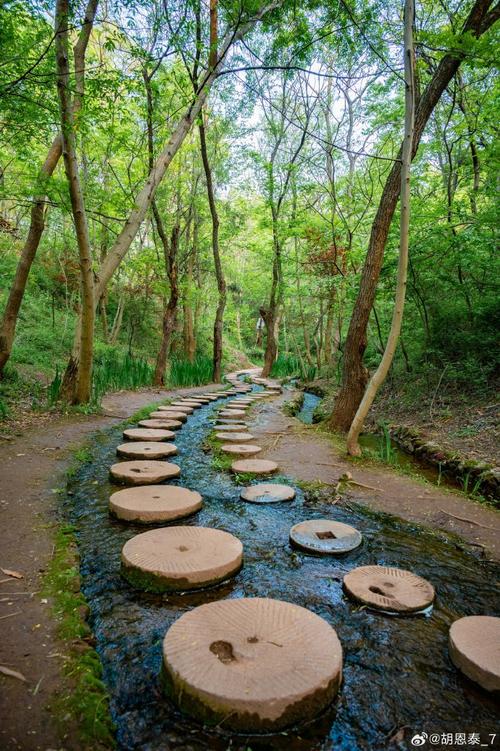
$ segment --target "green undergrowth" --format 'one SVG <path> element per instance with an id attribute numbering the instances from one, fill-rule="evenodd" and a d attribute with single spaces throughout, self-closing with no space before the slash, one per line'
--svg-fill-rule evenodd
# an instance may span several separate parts
<path id="1" fill-rule="evenodd" d="M 63 674 L 68 682 L 51 702 L 49 710 L 60 721 L 62 734 L 71 726 L 78 737 L 79 747 L 87 751 L 96 751 L 115 748 L 114 728 L 109 711 L 109 696 L 105 685 L 102 680 L 102 669 L 99 657 L 93 646 L 92 633 L 85 619 L 88 609 L 85 599 L 80 590 L 78 567 L 79 560 L 75 536 L 75 526 L 63 525 L 58 528 L 54 541 L 54 552 L 43 579 L 42 596 L 50 598 L 54 615 L 58 624 L 58 636 L 65 642 L 67 649 L 63 666 Z"/>
<path id="2" fill-rule="evenodd" d="M 167 376 L 167 384 L 171 387 L 183 387 L 203 385 L 212 382 L 213 368 L 212 358 L 205 355 L 197 355 L 193 361 L 176 358 L 171 360 Z"/>

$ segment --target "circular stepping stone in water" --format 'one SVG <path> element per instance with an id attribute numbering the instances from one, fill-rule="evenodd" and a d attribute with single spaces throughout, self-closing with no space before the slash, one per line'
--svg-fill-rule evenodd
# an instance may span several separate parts
<path id="1" fill-rule="evenodd" d="M 283 484 L 262 483 L 247 487 L 241 493 L 241 498 L 247 502 L 256 503 L 273 503 L 277 502 L 290 501 L 295 498 L 296 493 L 294 488 Z"/>
<path id="2" fill-rule="evenodd" d="M 131 441 L 165 441 L 175 439 L 175 434 L 172 430 L 137 428 L 132 428 L 130 429 L 126 429 L 123 433 L 123 437 Z"/>
<path id="3" fill-rule="evenodd" d="M 211 401 L 215 401 L 222 397 L 218 396 L 220 395 L 209 394 L 206 394 L 202 395 L 204 399 Z"/>
<path id="4" fill-rule="evenodd" d="M 278 470 L 278 464 L 271 460 L 247 459 L 249 460 L 240 460 L 236 461 L 232 464 L 231 469 L 234 473 L 249 473 L 259 475 L 272 473 Z"/>
<path id="5" fill-rule="evenodd" d="M 500 618 L 491 616 L 468 616 L 459 619 L 452 624 L 449 633 L 449 648 L 450 656 L 454 665 L 470 679 L 478 684 L 487 691 L 500 691 Z"/>
<path id="6" fill-rule="evenodd" d="M 190 515 L 198 511 L 202 506 L 202 498 L 199 493 L 178 486 L 150 485 L 121 490 L 111 495 L 109 503 L 110 513 L 120 519 L 132 522 L 145 523 L 155 523 L 169 521 Z"/>
<path id="7" fill-rule="evenodd" d="M 186 405 L 194 408 L 195 409 L 200 408 L 205 404 L 201 401 L 187 400 L 183 400 L 180 404 Z"/>
<path id="8" fill-rule="evenodd" d="M 152 419 L 161 419 L 159 420 L 174 419 L 183 422 L 187 421 L 187 415 L 184 413 L 176 411 L 168 411 L 155 411 L 151 413 L 149 417 Z"/>
<path id="9" fill-rule="evenodd" d="M 157 409 L 161 412 L 172 412 L 179 413 L 187 415 L 194 413 L 194 408 L 186 405 L 177 406 L 173 404 Z"/>
<path id="10" fill-rule="evenodd" d="M 215 434 L 216 438 L 221 441 L 230 441 L 234 443 L 246 443 L 254 438 L 252 434 L 245 432 L 236 432 L 236 431 L 232 433 L 230 432 L 219 432 Z"/>
<path id="11" fill-rule="evenodd" d="M 247 429 L 247 424 L 245 423 L 229 421 L 222 420 L 220 421 L 218 420 L 216 424 L 214 429 L 216 430 L 228 432 L 229 431 L 241 432 Z"/>
<path id="12" fill-rule="evenodd" d="M 245 421 L 239 418 L 222 418 L 218 416 L 216 418 L 216 423 L 225 424 L 242 425 L 246 425 Z"/>
<path id="13" fill-rule="evenodd" d="M 237 572 L 242 565 L 243 547 L 239 539 L 228 533 L 217 529 L 188 526 L 174 526 L 149 531 L 136 536 L 127 542 L 122 550 L 122 573 L 134 586 L 151 591 L 169 591 L 194 589 L 220 582 Z"/>
<path id="14" fill-rule="evenodd" d="M 345 576 L 343 582 L 344 587 L 351 596 L 373 608 L 391 612 L 408 613 L 423 610 L 433 602 L 435 595 L 434 588 L 429 582 L 407 570 L 382 566 L 365 566 L 354 569 Z"/>
<path id="15" fill-rule="evenodd" d="M 246 413 L 245 412 L 244 410 L 231 409 L 231 410 L 227 409 L 223 409 L 223 410 L 219 412 L 219 416 L 225 418 L 229 418 L 244 417 Z"/>
<path id="16" fill-rule="evenodd" d="M 177 411 L 181 411 L 187 414 L 192 414 L 194 411 L 194 407 L 185 403 L 179 402 L 175 402 L 167 406 L 169 410 Z"/>
<path id="17" fill-rule="evenodd" d="M 122 462 L 112 465 L 110 469 L 111 477 L 118 482 L 130 485 L 154 484 L 180 476 L 180 466 L 163 461 L 145 460 L 143 461 L 136 461 Z"/>
<path id="18" fill-rule="evenodd" d="M 163 419 L 157 418 L 155 419 L 146 419 L 139 422 L 138 425 L 145 428 L 151 428 L 155 430 L 177 430 L 182 427 L 182 423 L 180 420 L 172 419 Z"/>
<path id="19" fill-rule="evenodd" d="M 165 689 L 183 710 L 205 723 L 216 724 L 223 723 L 226 729 L 247 732 L 277 731 L 310 719 L 318 714 L 332 701 L 338 690 L 342 675 L 342 647 L 335 631 L 324 619 L 312 612 L 292 603 L 263 598 L 237 598 L 204 604 L 182 615 L 168 630 L 163 643 L 163 666 L 162 675 Z"/>
<path id="20" fill-rule="evenodd" d="M 118 456 L 134 459 L 148 458 L 155 459 L 160 459 L 177 454 L 177 448 L 173 443 L 151 442 L 129 442 L 121 445 L 117 447 L 116 452 Z"/>
<path id="21" fill-rule="evenodd" d="M 260 446 L 249 444 L 245 444 L 223 444 L 220 448 L 221 451 L 228 454 L 242 456 L 252 456 L 257 454 L 261 452 L 262 448 Z"/>
<path id="22" fill-rule="evenodd" d="M 349 525 L 325 519 L 305 520 L 293 526 L 290 531 L 290 540 L 298 547 L 309 552 L 325 554 L 339 554 L 348 552 L 358 547 L 362 541 L 362 535 L 358 530 Z"/>

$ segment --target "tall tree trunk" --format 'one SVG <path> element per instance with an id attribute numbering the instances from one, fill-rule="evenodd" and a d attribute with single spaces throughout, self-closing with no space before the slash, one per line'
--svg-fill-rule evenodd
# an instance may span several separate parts
<path id="1" fill-rule="evenodd" d="M 188 263 L 186 282 L 186 288 L 183 301 L 183 328 L 184 350 L 185 356 L 189 362 L 193 362 L 195 358 L 196 346 L 194 331 L 192 300 L 193 278 L 193 255 L 191 252 Z"/>
<path id="2" fill-rule="evenodd" d="M 22 250 L 11 287 L 0 326 L 0 378 L 11 354 L 19 311 L 21 306 L 28 278 L 45 226 L 46 185 L 56 168 L 62 153 L 62 135 L 58 133 L 51 145 L 37 178 L 36 192 L 33 198 L 28 235 Z M 73 105 L 75 118 L 81 105 L 84 92 L 85 53 L 92 28 L 99 0 L 89 0 L 79 37 L 74 48 L 75 84 L 75 95 Z"/>
<path id="3" fill-rule="evenodd" d="M 273 206 L 272 211 L 273 241 L 274 253 L 273 262 L 272 281 L 269 305 L 267 309 L 261 308 L 260 313 L 266 324 L 266 347 L 264 355 L 264 365 L 262 371 L 262 377 L 269 377 L 274 363 L 277 357 L 278 345 L 278 338 L 280 311 L 280 307 L 282 300 L 282 278 L 281 255 L 281 246 L 278 231 L 278 220 L 276 212 Z"/>
<path id="4" fill-rule="evenodd" d="M 400 193 L 402 148 L 398 156 L 387 178 L 373 224 L 358 294 L 354 307 L 344 348 L 342 382 L 330 420 L 330 426 L 335 430 L 348 431 L 363 396 L 369 375 L 362 361 L 367 344 L 367 327 L 374 300 L 388 234 Z M 491 0 L 476 0 L 464 25 L 453 51 L 443 57 L 417 105 L 415 115 L 415 125 L 411 156 L 412 160 L 416 153 L 425 127 L 439 99 L 458 69 L 466 54 L 466 35 L 470 33 L 478 38 L 489 29 L 500 16 L 500 6 L 496 5 L 490 12 Z"/>
<path id="5" fill-rule="evenodd" d="M 347 451 L 352 456 L 362 455 L 358 440 L 365 419 L 379 389 L 388 374 L 398 342 L 402 324 L 406 290 L 409 238 L 410 198 L 410 177 L 415 107 L 415 77 L 413 32 L 414 14 L 414 0 L 405 0 L 404 17 L 404 61 L 405 83 L 405 120 L 401 172 L 400 233 L 400 243 L 395 302 L 391 327 L 385 350 L 379 365 L 369 382 L 347 436 Z"/>
<path id="6" fill-rule="evenodd" d="M 70 91 L 70 73 L 68 53 L 69 0 L 57 0 L 55 23 L 55 41 L 57 72 L 57 87 L 60 106 L 63 160 L 68 183 L 73 217 L 79 253 L 81 301 L 80 360 L 76 381 L 76 388 L 65 395 L 71 403 L 80 404 L 90 401 L 92 385 L 93 348 L 95 315 L 94 292 L 94 280 L 92 266 L 92 258 L 84 200 L 80 184 L 78 163 L 76 153 L 76 139 L 74 123 L 74 109 L 72 105 Z"/>
<path id="7" fill-rule="evenodd" d="M 219 220 L 214 193 L 212 173 L 208 156 L 205 127 L 202 112 L 199 122 L 200 145 L 206 180 L 207 193 L 212 223 L 212 247 L 218 291 L 218 301 L 213 332 L 213 369 L 212 376 L 215 383 L 221 382 L 222 378 L 223 332 L 223 319 L 227 296 L 226 285 L 221 260 L 219 246 Z"/>
<path id="8" fill-rule="evenodd" d="M 178 223 L 173 227 L 171 235 L 170 244 L 166 235 L 162 220 L 155 202 L 153 202 L 153 214 L 160 239 L 163 246 L 167 275 L 170 287 L 169 299 L 164 308 L 161 345 L 158 352 L 153 380 L 155 386 L 164 385 L 164 381 L 167 358 L 172 337 L 176 324 L 179 295 L 177 269 L 177 254 L 179 241 L 180 229 Z"/>

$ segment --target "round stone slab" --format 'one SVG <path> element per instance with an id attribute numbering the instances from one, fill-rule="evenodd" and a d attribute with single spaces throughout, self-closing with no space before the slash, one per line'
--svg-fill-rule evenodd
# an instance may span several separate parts
<path id="1" fill-rule="evenodd" d="M 159 407 L 158 410 L 162 412 L 176 412 L 188 415 L 193 413 L 194 408 L 188 405 L 183 405 L 179 406 L 179 405 L 172 404 L 164 407 Z"/>
<path id="2" fill-rule="evenodd" d="M 232 410 L 226 409 L 224 409 L 219 412 L 219 416 L 223 418 L 231 418 L 242 417 L 246 415 L 245 410 L 231 409 Z"/>
<path id="3" fill-rule="evenodd" d="M 423 610 L 433 602 L 435 595 L 434 588 L 429 582 L 407 570 L 382 566 L 364 566 L 354 569 L 345 576 L 343 581 L 344 587 L 351 596 L 373 608 L 391 612 L 408 613 Z"/>
<path id="4" fill-rule="evenodd" d="M 257 454 L 261 452 L 262 448 L 259 446 L 251 444 L 245 444 L 223 444 L 220 448 L 221 451 L 228 454 L 243 456 L 252 456 Z"/>
<path id="5" fill-rule="evenodd" d="M 168 630 L 163 643 L 163 680 L 166 691 L 182 709 L 205 723 L 218 724 L 223 722 L 226 729 L 247 732 L 276 731 L 309 719 L 320 713 L 334 699 L 340 685 L 342 673 L 342 647 L 335 631 L 324 619 L 312 612 L 292 603 L 263 598 L 237 598 L 204 604 L 182 615 Z"/>
<path id="6" fill-rule="evenodd" d="M 258 475 L 274 473 L 278 468 L 278 464 L 271 460 L 247 459 L 249 460 L 239 460 L 234 462 L 231 467 L 231 470 L 236 473 L 249 473 Z"/>
<path id="7" fill-rule="evenodd" d="M 187 400 L 181 400 L 183 401 L 176 404 L 180 404 L 192 407 L 195 409 L 199 408 L 203 406 L 203 402 L 201 401 Z"/>
<path id="8" fill-rule="evenodd" d="M 151 428 L 157 430 L 176 430 L 182 428 L 182 423 L 180 420 L 172 419 L 162 419 L 158 418 L 156 419 L 146 419 L 139 422 L 139 426 L 147 428 Z"/>
<path id="9" fill-rule="evenodd" d="M 254 503 L 270 503 L 286 501 L 290 501 L 294 499 L 296 493 L 294 488 L 283 484 L 261 483 L 245 488 L 241 493 L 241 498 L 246 501 Z"/>
<path id="10" fill-rule="evenodd" d="M 132 522 L 145 523 L 155 523 L 169 521 L 190 515 L 198 511 L 202 506 L 202 498 L 200 494 L 182 487 L 163 485 L 151 485 L 121 490 L 111 495 L 109 503 L 110 513 L 120 519 Z"/>
<path id="11" fill-rule="evenodd" d="M 135 459 L 146 458 L 156 459 L 165 458 L 177 454 L 177 448 L 173 443 L 151 442 L 129 442 L 118 446 L 116 450 L 117 455 L 122 457 Z"/>
<path id="12" fill-rule="evenodd" d="M 132 428 L 124 431 L 123 433 L 123 437 L 131 441 L 165 441 L 175 439 L 175 433 L 170 430 L 139 428 Z"/>
<path id="13" fill-rule="evenodd" d="M 156 419 L 163 420 L 172 419 L 177 420 L 182 422 L 186 422 L 187 418 L 187 414 L 183 412 L 176 411 L 170 410 L 165 410 L 163 411 L 155 411 L 150 414 L 150 419 Z"/>
<path id="14" fill-rule="evenodd" d="M 236 418 L 223 418 L 217 417 L 216 419 L 216 423 L 228 425 L 245 426 L 246 426 L 246 422 L 240 419 Z"/>
<path id="15" fill-rule="evenodd" d="M 488 691 L 500 691 L 500 618 L 491 616 L 468 616 L 459 619 L 451 625 L 449 633 L 449 648 L 450 656 L 455 666 L 469 678 Z"/>
<path id="16" fill-rule="evenodd" d="M 340 554 L 353 550 L 362 543 L 362 534 L 352 526 L 326 519 L 315 519 L 301 522 L 293 526 L 290 531 L 290 540 L 298 547 L 309 552 L 325 554 Z"/>
<path id="17" fill-rule="evenodd" d="M 136 485 L 153 484 L 180 476 L 180 466 L 163 461 L 143 460 L 116 463 L 110 467 L 110 471 L 111 477 L 118 482 L 130 485 Z"/>
<path id="18" fill-rule="evenodd" d="M 226 432 L 234 431 L 239 433 L 247 427 L 246 423 L 233 421 L 223 420 L 216 420 L 217 423 L 214 429 Z"/>
<path id="19" fill-rule="evenodd" d="M 245 443 L 252 440 L 255 437 L 251 434 L 246 432 L 222 432 L 214 434 L 216 438 L 221 441 L 230 441 L 234 443 Z"/>
<path id="20" fill-rule="evenodd" d="M 194 407 L 186 403 L 180 402 L 174 402 L 168 406 L 168 410 L 180 411 L 184 412 L 191 415 L 194 411 Z"/>
<path id="21" fill-rule="evenodd" d="M 242 565 L 243 547 L 239 539 L 228 533 L 217 529 L 191 526 L 174 526 L 149 531 L 136 536 L 127 542 L 122 550 L 122 573 L 134 586 L 151 591 L 169 591 L 194 589 L 220 582 L 237 572 Z"/>

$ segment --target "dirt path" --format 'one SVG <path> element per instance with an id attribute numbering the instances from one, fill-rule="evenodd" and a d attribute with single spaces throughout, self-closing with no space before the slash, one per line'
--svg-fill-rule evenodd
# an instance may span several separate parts
<path id="1" fill-rule="evenodd" d="M 205 387 L 167 391 L 121 392 L 107 396 L 103 402 L 104 415 L 59 418 L 11 441 L 0 443 L 0 568 L 20 572 L 24 578 L 12 578 L 0 572 L 0 665 L 24 674 L 27 682 L 0 674 L 0 748 L 4 751 L 19 749 L 25 751 L 76 748 L 69 738 L 60 738 L 55 723 L 46 708 L 50 699 L 61 685 L 61 665 L 64 658 L 64 647 L 56 636 L 56 624 L 50 614 L 50 602 L 44 602 L 39 594 L 43 575 L 52 554 L 54 534 L 57 524 L 58 496 L 55 490 L 64 483 L 63 474 L 71 461 L 71 453 L 93 432 L 118 422 L 150 403 L 163 400 L 176 393 L 194 393 L 215 388 Z"/>
<path id="2" fill-rule="evenodd" d="M 276 460 L 283 472 L 304 482 L 319 482 L 335 485 L 343 473 L 350 472 L 355 480 L 371 488 L 365 488 L 354 485 L 343 486 L 342 494 L 371 508 L 399 516 L 410 521 L 417 522 L 458 534 L 470 543 L 483 549 L 488 557 L 500 561 L 500 514 L 495 510 L 471 500 L 460 494 L 438 488 L 398 473 L 390 468 L 360 466 L 346 460 L 335 447 L 331 439 L 314 426 L 305 425 L 295 418 L 284 415 L 281 408 L 286 400 L 291 398 L 289 392 L 279 398 L 259 405 L 255 408 L 255 419 L 249 423 L 250 431 L 266 450 L 260 456 Z"/>

